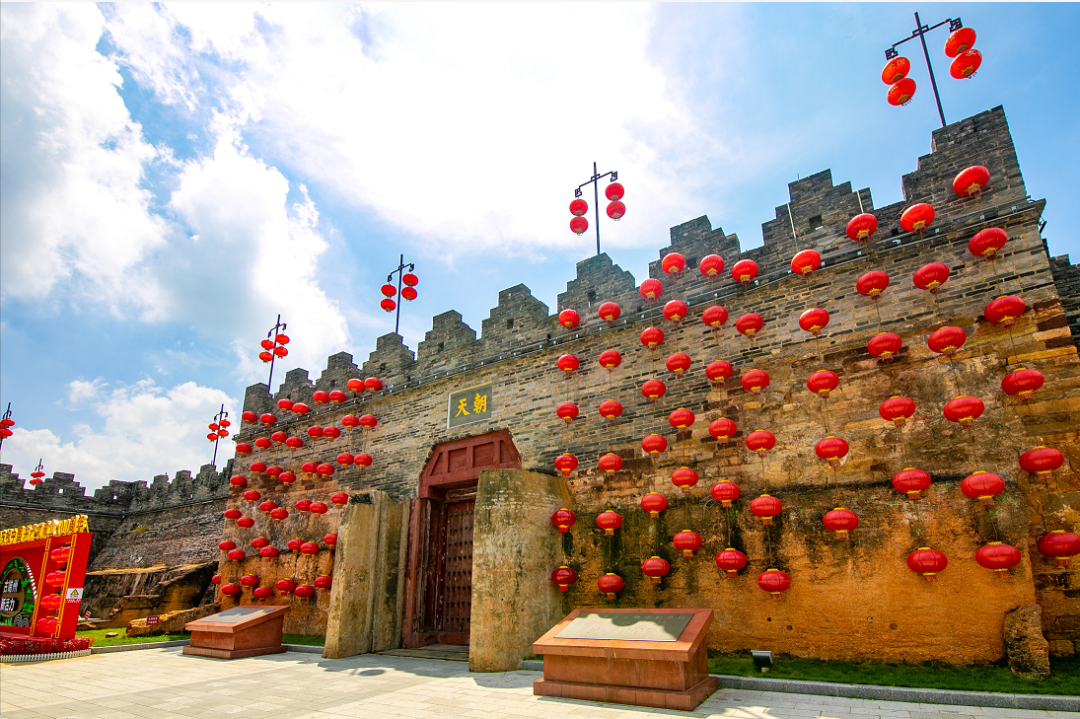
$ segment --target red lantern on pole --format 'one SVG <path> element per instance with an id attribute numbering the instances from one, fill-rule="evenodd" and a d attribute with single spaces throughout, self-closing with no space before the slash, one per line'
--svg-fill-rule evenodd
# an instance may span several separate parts
<path id="1" fill-rule="evenodd" d="M 654 492 L 650 492 L 643 496 L 640 503 L 643 510 L 649 512 L 651 519 L 657 519 L 660 512 L 664 511 L 668 505 L 667 499 L 664 495 Z"/>
<path id="2" fill-rule="evenodd" d="M 560 591 L 564 592 L 568 591 L 569 586 L 575 583 L 577 579 L 577 575 L 574 570 L 564 565 L 559 567 L 552 572 L 551 577 L 552 582 L 555 583 Z"/>
<path id="3" fill-rule="evenodd" d="M 686 303 L 680 300 L 670 300 L 665 305 L 663 311 L 664 317 L 673 323 L 677 323 L 686 317 L 688 311 L 688 307 Z"/>
<path id="4" fill-rule="evenodd" d="M 666 368 L 680 378 L 691 366 L 691 358 L 683 352 L 678 352 L 669 356 L 665 362 Z"/>
<path id="5" fill-rule="evenodd" d="M 746 438 L 746 445 L 748 449 L 755 452 L 762 458 L 766 456 L 767 452 L 775 446 L 775 436 L 770 432 L 766 430 L 757 430 L 750 433 Z"/>
<path id="6" fill-rule="evenodd" d="M 732 269 L 732 276 L 735 281 L 744 285 L 747 285 L 757 277 L 758 269 L 756 262 L 748 259 L 744 259 L 735 263 Z"/>
<path id="7" fill-rule="evenodd" d="M 683 408 L 679 408 L 669 414 L 669 424 L 681 432 L 686 430 L 692 426 L 696 419 L 694 413 L 690 410 Z"/>
<path id="8" fill-rule="evenodd" d="M 928 346 L 933 352 L 949 356 L 954 355 L 964 344 L 966 340 L 966 334 L 963 329 L 953 326 L 946 326 L 940 328 L 932 333 L 928 338 Z"/>
<path id="9" fill-rule="evenodd" d="M 975 234 L 969 242 L 968 249 L 970 253 L 978 257 L 982 257 L 986 259 L 994 259 L 998 253 L 1006 243 L 1008 238 L 1007 233 L 1002 228 L 987 228 Z"/>
<path id="10" fill-rule="evenodd" d="M 655 403 L 659 397 L 663 396 L 666 392 L 666 386 L 662 381 L 653 379 L 643 383 L 641 391 L 643 396 L 651 402 Z"/>
<path id="11" fill-rule="evenodd" d="M 616 221 L 625 215 L 626 207 L 623 202 L 617 200 L 609 202 L 606 208 L 606 214 L 612 219 Z"/>
<path id="12" fill-rule="evenodd" d="M 731 364 L 722 360 L 718 360 L 709 364 L 706 368 L 706 376 L 715 386 L 723 386 L 728 378 L 732 376 L 733 372 L 733 368 Z"/>
<path id="13" fill-rule="evenodd" d="M 815 336 L 820 335 L 820 331 L 829 323 L 829 313 L 825 310 L 821 308 L 811 308 L 802 313 L 799 320 L 799 324 L 802 329 L 809 332 Z"/>
<path id="14" fill-rule="evenodd" d="M 821 261 L 821 256 L 817 251 L 810 249 L 799 251 L 795 254 L 791 262 L 791 268 L 794 273 L 805 277 L 809 276 L 820 267 Z"/>
<path id="15" fill-rule="evenodd" d="M 1055 530 L 1037 539 L 1037 549 L 1045 556 L 1054 558 L 1057 568 L 1068 568 L 1071 564 L 1071 557 L 1080 554 L 1080 536 L 1064 530 Z"/>
<path id="16" fill-rule="evenodd" d="M 988 321 L 1000 324 L 1006 327 L 1012 326 L 1015 322 L 1025 311 L 1026 305 L 1022 298 L 1010 295 L 1004 295 L 990 302 L 985 309 L 984 315 Z"/>
<path id="17" fill-rule="evenodd" d="M 574 455 L 567 453 L 558 456 L 555 461 L 555 467 L 566 477 L 570 476 L 571 472 L 578 466 L 578 460 Z"/>
<path id="18" fill-rule="evenodd" d="M 609 372 L 620 366 L 622 358 L 620 353 L 618 351 L 611 349 L 602 351 L 598 358 L 599 364 Z"/>
<path id="19" fill-rule="evenodd" d="M 576 217 L 583 216 L 588 210 L 588 203 L 583 199 L 577 198 L 572 200 L 569 206 L 570 212 Z"/>
<path id="20" fill-rule="evenodd" d="M 736 321 L 736 329 L 743 335 L 753 338 L 756 334 L 762 330 L 763 326 L 763 319 L 759 314 L 753 313 L 748 313 L 739 317 Z"/>
<path id="21" fill-rule="evenodd" d="M 588 220 L 582 216 L 575 216 L 570 222 L 570 228 L 575 234 L 580 235 L 587 231 L 589 226 Z"/>
<path id="22" fill-rule="evenodd" d="M 1021 468 L 1028 473 L 1035 474 L 1039 480 L 1046 481 L 1052 474 L 1056 470 L 1064 464 L 1064 455 L 1056 449 L 1043 446 L 1039 446 L 1022 454 L 1019 461 Z"/>
<path id="23" fill-rule="evenodd" d="M 895 490 L 905 493 L 910 500 L 917 500 L 921 498 L 921 493 L 928 489 L 931 483 L 931 476 L 926 472 L 922 470 L 910 467 L 905 469 L 893 476 L 892 483 Z"/>
<path id="24" fill-rule="evenodd" d="M 946 418 L 953 422 L 959 423 L 962 428 L 971 428 L 975 420 L 984 413 L 984 403 L 976 397 L 968 396 L 960 396 L 946 403 L 943 413 Z"/>
<path id="25" fill-rule="evenodd" d="M 663 291 L 663 286 L 661 282 L 654 278 L 650 278 L 643 281 L 638 291 L 645 300 L 650 300 L 660 299 Z"/>
<path id="26" fill-rule="evenodd" d="M 887 93 L 887 100 L 891 105 L 896 106 L 906 105 L 911 99 L 915 93 L 916 89 L 916 83 L 911 77 L 905 77 L 892 85 Z"/>
<path id="27" fill-rule="evenodd" d="M 948 266 L 940 262 L 933 262 L 925 265 L 915 272 L 913 279 L 915 285 L 920 289 L 926 290 L 933 294 L 939 291 L 942 285 L 948 280 L 950 273 Z"/>
<path id="28" fill-rule="evenodd" d="M 783 508 L 780 500 L 767 494 L 763 494 L 751 501 L 750 506 L 752 513 L 760 518 L 764 526 L 769 526 L 773 525 L 773 518 L 781 514 Z"/>
<path id="29" fill-rule="evenodd" d="M 966 79 L 972 77 L 977 71 L 981 65 L 982 60 L 982 56 L 979 50 L 972 48 L 956 57 L 950 65 L 950 74 L 955 79 Z"/>
<path id="30" fill-rule="evenodd" d="M 740 381 L 743 388 L 747 391 L 755 395 L 760 395 L 762 390 L 769 386 L 770 378 L 766 371 L 758 369 L 754 369 L 743 374 Z"/>
<path id="31" fill-rule="evenodd" d="M 695 470 L 684 466 L 673 471 L 671 478 L 673 484 L 681 489 L 684 494 L 690 492 L 691 487 L 695 486 L 699 480 L 699 475 Z"/>
<path id="32" fill-rule="evenodd" d="M 623 460 L 617 454 L 609 453 L 600 457 L 598 464 L 599 468 L 608 474 L 612 474 L 622 468 L 623 464 Z"/>
<path id="33" fill-rule="evenodd" d="M 858 242 L 866 242 L 876 231 L 878 224 L 876 217 L 870 213 L 861 213 L 850 219 L 846 227 L 846 233 L 849 238 Z"/>
<path id="34" fill-rule="evenodd" d="M 884 68 L 881 76 L 884 84 L 891 85 L 903 79 L 910 71 L 910 62 L 906 57 L 899 56 L 891 59 Z"/>
<path id="35" fill-rule="evenodd" d="M 734 436 L 737 431 L 737 427 L 735 422 L 725 417 L 721 417 L 711 422 L 709 426 L 710 435 L 717 440 L 720 444 L 725 445 Z"/>
<path id="36" fill-rule="evenodd" d="M 702 258 L 699 264 L 699 269 L 701 274 L 711 279 L 720 275 L 723 271 L 725 264 L 723 259 L 719 256 L 715 254 L 711 254 Z"/>
<path id="37" fill-rule="evenodd" d="M 683 557 L 688 558 L 693 557 L 694 551 L 698 550 L 702 544 L 702 540 L 701 536 L 689 529 L 685 529 L 675 535 L 673 539 L 673 543 L 676 549 L 682 552 Z"/>
<path id="38" fill-rule="evenodd" d="M 771 599 L 776 600 L 781 599 L 781 594 L 789 588 L 791 583 L 790 577 L 786 573 L 775 568 L 770 568 L 759 576 L 757 580 L 759 588 L 770 594 Z"/>
<path id="39" fill-rule="evenodd" d="M 737 578 L 739 570 L 745 568 L 747 564 L 747 559 L 744 553 L 733 548 L 729 547 L 717 554 L 715 561 L 718 568 L 724 572 L 726 577 L 731 578 Z"/>
<path id="40" fill-rule="evenodd" d="M 615 530 L 622 526 L 622 519 L 620 515 L 610 508 L 597 516 L 596 522 L 598 527 L 604 530 L 605 536 L 614 536 Z"/>
<path id="41" fill-rule="evenodd" d="M 857 528 L 859 524 L 858 516 L 852 511 L 843 507 L 839 507 L 826 513 L 823 518 L 823 524 L 828 531 L 834 532 L 836 539 L 849 540 L 849 532 Z"/>
<path id="42" fill-rule="evenodd" d="M 892 396 L 881 403 L 879 407 L 879 413 L 882 418 L 893 423 L 897 428 L 905 426 L 907 420 L 914 414 L 915 408 L 915 404 L 910 398 L 899 396 Z"/>
<path id="43" fill-rule="evenodd" d="M 935 582 L 937 574 L 944 570 L 948 563 L 946 555 L 941 552 L 925 547 L 921 547 L 907 556 L 907 565 L 912 571 L 923 575 L 925 582 Z"/>
<path id="44" fill-rule="evenodd" d="M 1031 399 L 1033 392 L 1041 388 L 1044 383 L 1044 376 L 1038 370 L 1023 368 L 1019 368 L 1002 378 L 1001 387 L 1004 392 L 1010 395 L 1019 397 L 1021 401 L 1027 401 Z"/>
<path id="45" fill-rule="evenodd" d="M 613 400 L 606 400 L 599 405 L 599 413 L 610 422 L 612 422 L 621 415 L 623 408 L 620 402 Z"/>
<path id="46" fill-rule="evenodd" d="M 967 27 L 963 27 L 951 33 L 946 42 L 944 47 L 944 51 L 947 57 L 954 58 L 972 47 L 976 38 L 976 32 L 971 28 Z"/>
<path id="47" fill-rule="evenodd" d="M 617 303 L 608 301 L 601 304 L 598 310 L 598 314 L 601 319 L 610 324 L 619 318 L 621 310 Z"/>
<path id="48" fill-rule="evenodd" d="M 812 392 L 826 399 L 831 392 L 837 388 L 838 384 L 838 376 L 834 372 L 827 370 L 820 370 L 810 375 L 807 380 L 807 388 Z"/>
<path id="49" fill-rule="evenodd" d="M 833 436 L 828 436 L 819 441 L 815 447 L 815 453 L 822 459 L 828 462 L 829 466 L 833 468 L 839 467 L 842 459 L 848 454 L 849 446 L 845 439 Z"/>
<path id="50" fill-rule="evenodd" d="M 667 441 L 663 436 L 656 434 L 651 434 L 642 439 L 642 449 L 647 454 L 657 455 L 667 449 Z"/>
<path id="51" fill-rule="evenodd" d="M 685 268 L 686 264 L 684 256 L 677 252 L 673 252 L 663 257 L 661 267 L 665 274 L 672 275 L 676 275 L 682 272 Z"/>
<path id="52" fill-rule="evenodd" d="M 976 551 L 975 557 L 978 564 L 983 567 L 994 571 L 996 575 L 1002 578 L 1007 578 L 1011 576 L 1010 570 L 1019 564 L 1021 560 L 1021 553 L 1016 547 L 1000 542 L 991 542 Z"/>
<path id="53" fill-rule="evenodd" d="M 994 497 L 1004 491 L 1005 487 L 1004 480 L 998 475 L 983 471 L 977 471 L 964 479 L 961 484 L 961 489 L 964 495 L 970 498 L 979 500 L 981 505 L 988 507 L 994 506 Z"/>
<path id="54" fill-rule="evenodd" d="M 722 508 L 731 508 L 732 502 L 739 498 L 741 493 L 741 489 L 738 484 L 725 480 L 716 484 L 711 488 L 710 493 L 713 499 L 721 504 Z"/>
<path id="55" fill-rule="evenodd" d="M 963 197 L 978 197 L 988 184 L 990 179 L 990 173 L 987 167 L 976 165 L 967 168 L 959 173 L 954 180 L 953 185 L 954 192 Z"/>
<path id="56" fill-rule="evenodd" d="M 605 597 L 610 600 L 616 598 L 616 594 L 623 589 L 625 585 L 624 581 L 619 575 L 612 573 L 606 573 L 598 578 L 597 586 L 600 591 L 605 594 Z"/>
<path id="57" fill-rule="evenodd" d="M 918 203 L 907 208 L 901 216 L 901 226 L 907 232 L 914 232 L 921 235 L 932 222 L 935 216 L 935 212 L 932 206 L 926 203 Z"/>
<path id="58" fill-rule="evenodd" d="M 653 556 L 642 562 L 642 573 L 651 578 L 652 584 L 660 584 L 662 577 L 667 576 L 670 571 L 670 566 L 667 561 L 657 556 Z"/>

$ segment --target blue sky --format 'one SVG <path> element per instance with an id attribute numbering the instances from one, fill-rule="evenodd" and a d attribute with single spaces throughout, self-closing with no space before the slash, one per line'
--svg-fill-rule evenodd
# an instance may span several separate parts
<path id="1" fill-rule="evenodd" d="M 976 32 L 985 63 L 973 80 L 950 79 L 943 27 L 928 39 L 948 121 L 1004 104 L 1030 195 L 1046 199 L 1050 252 L 1080 258 L 1079 211 L 1073 197 L 1080 142 L 1075 85 L 1080 10 L 1076 4 L 884 4 L 450 5 L 6 5 L 0 22 L 0 403 L 12 402 L 17 435 L 4 442 L 2 460 L 26 477 L 41 457 L 47 471 L 70 471 L 87 487 L 196 468 L 211 457 L 205 426 L 222 402 L 236 416 L 245 386 L 266 379 L 257 346 L 279 311 L 289 324 L 292 352 L 275 375 L 300 365 L 317 377 L 328 354 L 345 349 L 362 361 L 394 321 L 378 308 L 378 287 L 402 252 L 417 266 L 419 298 L 404 309 L 401 332 L 414 349 L 436 314 L 456 308 L 477 331 L 501 289 L 522 282 L 552 308 L 579 260 L 592 253 L 593 235 L 573 236 L 566 207 L 594 161 L 621 174 L 628 210 L 622 222 L 601 221 L 604 250 L 640 280 L 667 240 L 668 227 L 705 214 L 748 247 L 761 243 L 760 227 L 786 199 L 787 182 L 830 167 L 835 181 L 870 188 L 878 206 L 901 200 L 901 174 L 912 171 L 938 123 L 921 51 L 913 41 L 902 46 L 919 89 L 908 107 L 889 107 L 880 77 L 886 47 L 911 33 L 916 9 L 928 23 L 959 15 Z"/>

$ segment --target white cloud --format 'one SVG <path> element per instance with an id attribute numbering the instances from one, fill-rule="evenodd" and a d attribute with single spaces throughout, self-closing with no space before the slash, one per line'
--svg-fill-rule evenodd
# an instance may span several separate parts
<path id="1" fill-rule="evenodd" d="M 83 380 L 75 380 L 69 383 L 68 402 L 71 405 L 79 405 L 84 401 L 97 398 L 106 385 L 104 379 L 100 377 L 88 382 Z"/>
<path id="2" fill-rule="evenodd" d="M 222 391 L 188 382 L 169 389 L 159 387 L 149 380 L 131 386 L 115 388 L 108 392 L 99 384 L 100 400 L 93 404 L 84 404 L 82 412 L 93 410 L 96 427 L 91 426 L 90 417 L 73 428 L 74 439 L 66 439 L 47 429 L 33 430 L 15 427 L 13 436 L 5 441 L 4 462 L 13 464 L 13 469 L 26 479 L 40 458 L 49 477 L 55 471 L 75 471 L 77 481 L 90 490 L 103 486 L 113 479 L 151 481 L 155 475 L 182 469 L 198 470 L 201 465 L 209 463 L 214 449 L 206 439 L 206 427 L 223 403 L 231 417 L 238 419 L 237 401 Z M 220 469 L 232 454 L 232 441 L 222 441 L 217 462 Z M 70 386 L 73 390 L 91 383 L 75 381 Z"/>
<path id="3" fill-rule="evenodd" d="M 0 8 L 0 103 L 4 107 L 0 128 L 0 169 L 3 200 L 0 210 L 0 279 L 5 297 L 42 298 L 59 282 L 72 281 L 78 294 L 85 293 L 115 308 L 133 298 L 153 297 L 152 281 L 135 269 L 152 249 L 162 244 L 166 224 L 149 210 L 150 194 L 140 187 L 145 165 L 155 159 L 157 151 L 143 140 L 140 126 L 132 121 L 116 89 L 122 82 L 116 66 L 95 50 L 103 25 L 103 17 L 93 4 L 3 4 Z"/>

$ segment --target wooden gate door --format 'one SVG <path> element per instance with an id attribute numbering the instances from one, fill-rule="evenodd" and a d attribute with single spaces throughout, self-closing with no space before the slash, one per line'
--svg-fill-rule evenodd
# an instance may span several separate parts
<path id="1" fill-rule="evenodd" d="M 419 497 L 415 502 L 410 522 L 409 564 L 404 624 L 404 638 L 406 647 L 419 647 L 435 643 L 468 645 L 471 622 L 472 565 L 474 510 L 479 471 L 491 468 L 520 468 L 520 457 L 507 431 L 499 431 L 435 446 L 422 476 Z"/>

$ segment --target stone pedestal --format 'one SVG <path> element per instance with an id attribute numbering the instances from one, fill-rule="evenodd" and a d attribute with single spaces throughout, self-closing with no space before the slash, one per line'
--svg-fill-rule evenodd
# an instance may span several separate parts
<path id="1" fill-rule="evenodd" d="M 182 654 L 226 659 L 241 658 L 286 652 L 286 648 L 282 643 L 282 632 L 285 614 L 290 610 L 287 606 L 242 605 L 186 624 L 184 629 L 192 633 L 190 645 L 183 647 Z"/>

